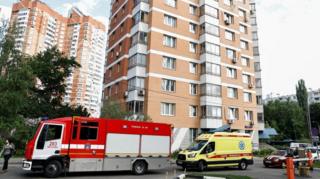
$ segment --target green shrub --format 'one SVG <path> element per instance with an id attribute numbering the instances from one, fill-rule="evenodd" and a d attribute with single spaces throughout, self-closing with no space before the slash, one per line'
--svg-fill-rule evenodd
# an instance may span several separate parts
<path id="1" fill-rule="evenodd" d="M 172 151 L 171 158 L 173 159 L 177 159 L 177 157 L 179 153 L 181 150 L 177 150 L 173 152 Z"/>

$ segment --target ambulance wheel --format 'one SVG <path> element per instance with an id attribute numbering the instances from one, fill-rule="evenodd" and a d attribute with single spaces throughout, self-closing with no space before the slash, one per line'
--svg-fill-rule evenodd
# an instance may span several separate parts
<path id="1" fill-rule="evenodd" d="M 140 160 L 136 161 L 133 165 L 133 169 L 132 169 L 134 173 L 134 174 L 139 175 L 140 175 L 144 174 L 147 170 L 147 165 L 145 161 Z"/>
<path id="2" fill-rule="evenodd" d="M 239 167 L 240 170 L 246 170 L 248 165 L 247 164 L 245 160 L 241 160 L 238 167 Z"/>
<path id="3" fill-rule="evenodd" d="M 53 161 L 49 161 L 45 166 L 44 170 L 44 174 L 46 177 L 53 178 L 57 177 L 61 174 L 62 168 L 62 166 L 60 162 L 56 160 L 51 160 Z"/>
<path id="4" fill-rule="evenodd" d="M 204 161 L 202 161 L 202 160 L 198 162 L 198 168 L 197 168 L 199 172 L 201 172 L 205 170 L 206 169 L 206 165 Z"/>

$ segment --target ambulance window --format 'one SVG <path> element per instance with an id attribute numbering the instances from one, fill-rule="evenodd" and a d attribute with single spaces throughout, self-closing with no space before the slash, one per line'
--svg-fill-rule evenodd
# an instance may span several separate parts
<path id="1" fill-rule="evenodd" d="M 207 147 L 207 153 L 210 153 L 215 151 L 215 142 L 212 142 L 208 144 Z"/>
<path id="2" fill-rule="evenodd" d="M 98 122 L 89 122 L 85 123 L 81 123 L 80 134 L 80 140 L 96 140 L 97 138 L 98 126 Z"/>

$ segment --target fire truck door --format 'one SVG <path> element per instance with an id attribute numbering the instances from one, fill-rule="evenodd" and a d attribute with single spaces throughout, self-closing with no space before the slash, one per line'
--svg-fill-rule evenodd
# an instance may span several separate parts
<path id="1" fill-rule="evenodd" d="M 36 146 L 33 153 L 33 159 L 46 159 L 54 155 L 59 155 L 60 153 L 61 148 L 64 125 L 56 124 L 44 124 L 38 137 L 37 138 Z"/>

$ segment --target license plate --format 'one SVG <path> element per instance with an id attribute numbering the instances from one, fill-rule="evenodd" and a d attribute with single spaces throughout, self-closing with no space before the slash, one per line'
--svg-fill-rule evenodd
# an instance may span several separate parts
<path id="1" fill-rule="evenodd" d="M 271 161 L 265 161 L 265 163 L 271 163 Z"/>

